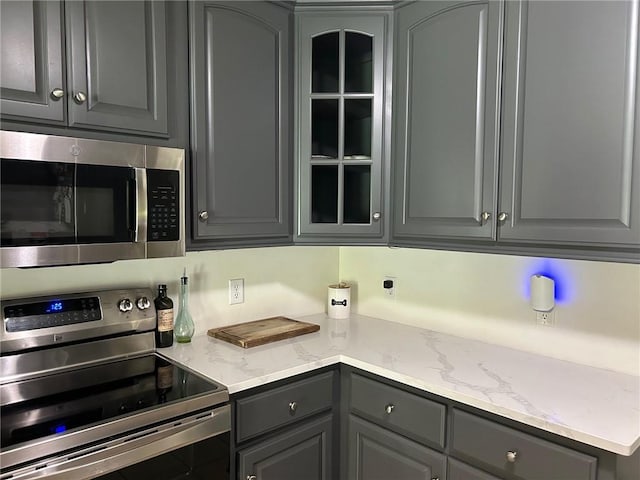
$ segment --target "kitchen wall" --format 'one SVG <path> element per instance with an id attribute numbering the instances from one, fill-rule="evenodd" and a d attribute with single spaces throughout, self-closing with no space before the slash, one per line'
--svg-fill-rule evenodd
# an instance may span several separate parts
<path id="1" fill-rule="evenodd" d="M 185 258 L 123 261 L 110 264 L 31 269 L 0 269 L 0 297 L 7 298 L 128 286 L 148 286 L 155 290 L 158 283 L 167 283 L 177 309 L 179 279 L 185 266 L 190 280 L 190 306 L 198 334 L 209 328 L 281 314 L 295 316 L 324 312 L 328 285 L 342 279 L 353 284 L 353 312 L 383 318 L 604 368 L 640 376 L 640 265 L 566 260 L 556 260 L 501 255 L 378 247 L 324 247 L 294 246 L 187 253 Z M 527 286 L 530 274 L 544 272 L 557 278 L 556 327 L 545 327 L 536 324 L 534 311 L 529 307 Z M 245 303 L 228 305 L 228 279 L 245 278 Z M 396 276 L 396 295 L 393 299 L 386 296 L 381 285 L 384 275 Z"/>
<path id="2" fill-rule="evenodd" d="M 640 376 L 640 265 L 568 260 L 553 260 L 528 257 L 381 247 L 341 247 L 340 252 L 340 280 L 355 284 L 351 295 L 356 313 L 392 319 L 396 321 L 577 362 Z M 528 281 L 531 274 L 543 272 L 556 278 L 556 326 L 552 327 L 537 325 L 534 312 L 528 304 Z M 384 275 L 397 277 L 395 299 L 386 296 L 381 285 Z"/>
<path id="3" fill-rule="evenodd" d="M 131 286 L 148 286 L 156 292 L 158 283 L 166 283 L 177 311 L 178 305 L 179 279 L 185 266 L 190 280 L 190 310 L 196 324 L 196 333 L 204 332 L 209 328 L 278 315 L 296 316 L 317 313 L 325 310 L 326 286 L 338 280 L 339 249 L 335 247 L 313 247 L 298 246 L 231 250 L 188 253 L 185 258 L 122 261 L 108 264 L 29 269 L 0 269 L 0 292 L 3 299 L 51 293 L 76 292 Z M 228 279 L 245 278 L 245 303 L 228 305 Z"/>

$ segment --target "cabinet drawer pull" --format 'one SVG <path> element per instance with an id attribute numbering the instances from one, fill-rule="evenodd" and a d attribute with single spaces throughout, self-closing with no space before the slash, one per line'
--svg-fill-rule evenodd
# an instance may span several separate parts
<path id="1" fill-rule="evenodd" d="M 289 403 L 289 409 L 291 413 L 295 413 L 295 412 L 297 409 L 297 402 L 293 401 Z"/>
<path id="2" fill-rule="evenodd" d="M 255 475 L 247 475 L 246 480 L 257 480 L 257 476 Z"/>
<path id="3" fill-rule="evenodd" d="M 202 222 L 208 221 L 209 215 L 207 211 L 200 211 L 198 215 L 199 220 Z"/>
<path id="4" fill-rule="evenodd" d="M 517 451 L 507 451 L 506 456 L 507 461 L 511 463 L 515 463 L 517 459 Z"/>
<path id="5" fill-rule="evenodd" d="M 60 88 L 54 88 L 51 93 L 51 95 L 52 99 L 57 101 L 57 100 L 61 99 L 64 95 L 64 90 Z"/>
<path id="6" fill-rule="evenodd" d="M 373 213 L 372 217 L 374 221 L 379 221 L 381 218 L 381 214 L 380 212 L 377 212 Z"/>
<path id="7" fill-rule="evenodd" d="M 509 215 L 505 212 L 501 212 L 498 216 L 498 220 L 501 222 L 503 222 L 507 220 L 508 216 Z"/>
<path id="8" fill-rule="evenodd" d="M 395 405 L 391 404 L 387 404 L 389 405 L 385 406 L 385 411 L 387 414 L 391 414 L 394 409 L 395 409 Z"/>
<path id="9" fill-rule="evenodd" d="M 481 214 L 481 216 L 482 222 L 485 223 L 491 218 L 491 213 L 486 211 Z"/>

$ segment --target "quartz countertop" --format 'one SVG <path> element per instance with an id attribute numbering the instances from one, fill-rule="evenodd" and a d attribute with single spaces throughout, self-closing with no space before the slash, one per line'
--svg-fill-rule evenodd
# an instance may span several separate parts
<path id="1" fill-rule="evenodd" d="M 458 402 L 465 404 L 621 455 L 631 455 L 640 445 L 640 377 L 600 369 L 375 318 L 353 315 L 347 320 L 330 319 L 324 314 L 295 318 L 320 325 L 320 331 L 290 339 L 246 349 L 203 335 L 196 335 L 190 344 L 176 344 L 158 352 L 201 374 L 227 386 L 231 394 L 336 363 L 343 363 Z"/>

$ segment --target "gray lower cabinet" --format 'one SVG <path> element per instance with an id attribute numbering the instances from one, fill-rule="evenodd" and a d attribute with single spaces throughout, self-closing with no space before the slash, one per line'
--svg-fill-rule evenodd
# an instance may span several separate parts
<path id="1" fill-rule="evenodd" d="M 507 2 L 482 0 L 466 2 L 416 2 L 397 9 L 394 90 L 394 206 L 393 245 L 440 244 L 441 248 L 477 248 L 496 251 L 640 260 L 640 180 L 637 59 L 639 10 L 637 2 L 512 0 Z"/>
<path id="2" fill-rule="evenodd" d="M 288 430 L 284 433 L 267 439 L 253 446 L 238 451 L 238 480 L 332 480 L 332 426 L 333 420 L 330 414 Z"/>
<path id="3" fill-rule="evenodd" d="M 595 480 L 597 476 L 598 459 L 594 457 L 493 422 L 454 408 L 451 413 L 452 422 L 450 454 L 478 465 L 501 476 L 526 480 L 544 479 L 549 480 Z"/>
<path id="4" fill-rule="evenodd" d="M 447 480 L 500 480 L 499 478 L 451 458 L 447 459 L 448 467 L 448 471 Z"/>
<path id="5" fill-rule="evenodd" d="M 267 2 L 196 2 L 189 3 L 190 44 L 192 180 L 192 224 L 193 244 L 222 245 L 226 242 L 248 244 L 273 244 L 291 242 L 291 155 L 290 118 L 292 105 L 290 88 L 291 58 L 292 12 L 285 6 Z"/>
<path id="6" fill-rule="evenodd" d="M 167 36 L 166 2 L 149 1 L 67 1 L 25 1 L 21 2 L 2 2 L 1 60 L 0 97 L 3 120 L 38 123 L 111 131 L 137 135 L 168 137 Z"/>
<path id="7" fill-rule="evenodd" d="M 349 418 L 349 438 L 348 479 L 353 480 L 432 480 L 436 479 L 446 480 L 446 457 L 442 454 L 428 448 L 418 443 L 352 415 Z"/>
<path id="8" fill-rule="evenodd" d="M 391 64 L 391 8 L 369 9 L 365 6 L 357 9 L 350 7 L 341 8 L 333 6 L 324 8 L 296 8 L 296 63 L 297 85 L 296 162 L 296 193 L 298 213 L 296 220 L 296 241 L 318 243 L 386 243 L 389 223 L 387 217 L 390 138 L 390 97 L 387 93 L 390 84 Z"/>
<path id="9" fill-rule="evenodd" d="M 335 459 L 339 450 L 337 438 L 339 379 L 337 371 L 330 370 L 283 381 L 243 393 L 232 399 L 235 418 L 232 449 L 234 470 L 231 477 L 240 480 L 335 480 L 338 466 Z"/>

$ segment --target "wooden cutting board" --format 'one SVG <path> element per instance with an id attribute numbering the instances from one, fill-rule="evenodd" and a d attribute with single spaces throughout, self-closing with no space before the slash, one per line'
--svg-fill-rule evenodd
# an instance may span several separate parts
<path id="1" fill-rule="evenodd" d="M 319 325 L 309 323 L 290 319 L 282 316 L 278 316 L 239 324 L 231 325 L 219 328 L 208 330 L 208 335 L 228 342 L 244 348 L 248 348 L 265 344 L 317 331 L 321 328 Z"/>

